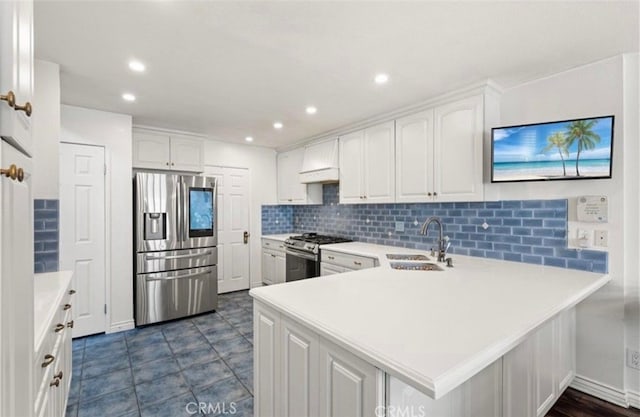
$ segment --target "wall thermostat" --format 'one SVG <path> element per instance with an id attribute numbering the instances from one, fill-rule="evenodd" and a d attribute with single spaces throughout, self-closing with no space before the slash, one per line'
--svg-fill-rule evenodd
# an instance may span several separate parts
<path id="1" fill-rule="evenodd" d="M 577 220 L 583 222 L 593 222 L 604 223 L 608 222 L 608 198 L 605 196 L 582 196 L 577 198 Z"/>

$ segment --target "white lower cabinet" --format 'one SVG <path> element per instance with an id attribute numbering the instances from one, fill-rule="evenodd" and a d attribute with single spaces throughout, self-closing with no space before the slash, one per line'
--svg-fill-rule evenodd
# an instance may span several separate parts
<path id="1" fill-rule="evenodd" d="M 405 383 L 394 377 L 387 376 L 387 411 L 389 416 L 459 417 L 493 417 L 501 415 L 502 366 L 501 360 L 498 360 L 473 377 L 468 381 L 439 399 L 435 400 Z"/>
<path id="2" fill-rule="evenodd" d="M 319 416 L 324 417 L 364 417 L 375 416 L 376 407 L 384 404 L 384 398 L 378 395 L 378 383 L 383 384 L 383 374 L 378 372 L 376 368 L 352 354 L 321 338 L 319 349 Z M 381 381 L 377 381 L 379 374 Z"/>
<path id="3" fill-rule="evenodd" d="M 561 313 L 552 320 L 546 323 L 531 336 L 503 357 L 503 381 L 504 385 L 503 402 L 503 416 L 508 417 L 537 417 L 545 415 L 573 379 L 575 372 L 575 309 L 570 309 Z"/>
<path id="4" fill-rule="evenodd" d="M 72 330 L 73 326 L 72 313 L 72 292 L 68 285 L 58 290 L 63 294 L 54 307 L 56 311 L 44 328 L 44 335 L 37 337 L 40 342 L 36 349 L 34 369 L 35 409 L 35 415 L 42 417 L 56 417 L 65 415 L 66 405 L 69 392 L 72 374 Z"/>
<path id="5" fill-rule="evenodd" d="M 389 416 L 454 417 L 500 416 L 505 417 L 539 417 L 545 415 L 572 380 L 575 372 L 575 308 L 562 312 L 544 325 L 513 349 L 462 384 L 442 397 L 436 400 L 398 379 L 389 375 L 304 326 L 255 300 L 254 305 L 254 366 L 255 417 L 279 416 L 340 417 L 359 417 L 383 415 L 382 410 Z"/>
<path id="6" fill-rule="evenodd" d="M 342 273 L 348 271 L 346 268 L 329 263 L 325 262 L 321 262 L 320 273 L 321 276 L 325 276 L 330 275 Z"/>
<path id="7" fill-rule="evenodd" d="M 363 269 L 372 268 L 377 266 L 377 260 L 373 258 L 349 254 L 337 251 L 327 250 L 323 250 L 321 253 L 321 275 L 327 275 Z"/>
<path id="8" fill-rule="evenodd" d="M 382 403 L 383 396 L 379 394 L 378 387 L 382 379 L 378 370 L 373 366 L 319 336 L 314 332 L 258 302 L 254 302 L 254 385 L 255 393 L 254 412 L 256 417 L 298 417 L 302 416 L 309 417 L 327 416 L 340 417 L 374 417 L 375 407 Z"/>
<path id="9" fill-rule="evenodd" d="M 283 243 L 272 239 L 262 238 L 262 284 L 271 285 L 285 282 L 286 274 L 286 257 Z"/>

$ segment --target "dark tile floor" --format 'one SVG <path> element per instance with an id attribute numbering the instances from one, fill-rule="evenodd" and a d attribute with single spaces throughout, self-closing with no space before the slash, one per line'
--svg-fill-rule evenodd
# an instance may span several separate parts
<path id="1" fill-rule="evenodd" d="M 82 338 L 73 341 L 73 375 L 66 417 L 177 417 L 197 414 L 197 402 L 206 403 L 208 408 L 200 414 L 211 415 L 230 414 L 232 407 L 236 409 L 234 417 L 248 417 L 253 415 L 253 351 L 252 302 L 247 290 L 220 295 L 219 308 L 215 313 L 139 328 L 126 332 Z"/>

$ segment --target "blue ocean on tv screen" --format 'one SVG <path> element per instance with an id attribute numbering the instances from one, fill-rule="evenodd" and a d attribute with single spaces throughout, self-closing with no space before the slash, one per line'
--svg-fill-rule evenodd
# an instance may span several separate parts
<path id="1" fill-rule="evenodd" d="M 211 191 L 195 190 L 190 190 L 189 200 L 190 212 L 190 230 L 209 230 L 213 228 L 213 206 L 212 202 L 213 194 Z"/>
<path id="2" fill-rule="evenodd" d="M 611 160 L 613 125 L 613 116 L 597 118 L 496 129 L 493 130 L 493 181 L 543 180 L 606 177 L 611 177 Z"/>

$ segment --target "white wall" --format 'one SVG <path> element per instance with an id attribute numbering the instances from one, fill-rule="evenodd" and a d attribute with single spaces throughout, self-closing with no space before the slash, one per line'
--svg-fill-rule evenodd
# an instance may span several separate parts
<path id="1" fill-rule="evenodd" d="M 624 274 L 627 279 L 625 283 L 625 333 L 626 345 L 628 349 L 640 350 L 640 256 L 640 195 L 640 145 L 637 141 L 640 137 L 640 125 L 639 114 L 640 110 L 639 95 L 640 87 L 639 78 L 640 71 L 639 54 L 625 56 L 623 61 L 624 113 L 624 137 L 633 139 L 626 142 L 624 158 L 625 170 L 624 192 L 625 198 L 625 237 L 624 241 L 625 253 L 625 267 Z M 632 369 L 627 367 L 625 381 L 627 390 L 633 392 L 635 400 L 634 406 L 640 408 L 640 371 Z"/>
<path id="2" fill-rule="evenodd" d="M 33 199 L 59 199 L 59 160 L 60 116 L 60 72 L 59 65 L 49 62 L 35 59 L 34 74 L 34 88 L 32 124 L 33 140 L 35 145 L 33 149 L 34 170 L 33 181 Z"/>
<path id="3" fill-rule="evenodd" d="M 572 198 L 582 195 L 609 195 L 609 272 L 612 278 L 610 283 L 579 306 L 577 329 L 577 374 L 603 384 L 624 396 L 625 386 L 625 318 L 627 326 L 631 324 L 630 317 L 625 315 L 625 292 L 637 283 L 637 273 L 626 275 L 625 264 L 630 260 L 629 254 L 625 255 L 627 240 L 637 239 L 638 228 L 627 230 L 625 222 L 629 216 L 638 216 L 638 211 L 629 212 L 625 207 L 630 197 L 625 191 L 625 185 L 633 184 L 637 187 L 638 178 L 637 172 L 627 171 L 624 154 L 638 136 L 625 136 L 631 132 L 624 128 L 627 117 L 634 117 L 637 125 L 638 109 L 625 109 L 623 101 L 623 56 L 618 56 L 521 85 L 506 91 L 501 98 L 501 125 L 511 125 L 615 114 L 615 120 L 613 168 L 613 178 L 609 180 L 563 181 L 548 183 L 487 184 L 485 189 L 487 200 L 568 198 L 572 203 Z M 638 152 L 632 154 L 637 158 Z"/>
<path id="4" fill-rule="evenodd" d="M 261 225 L 261 204 L 276 204 L 276 152 L 272 149 L 230 143 L 213 140 L 205 140 L 205 165 L 248 168 L 250 175 L 251 200 L 250 205 L 250 252 L 251 256 L 250 265 L 250 278 L 252 287 L 261 285 L 261 247 L 260 238 L 262 234 Z"/>
<path id="5" fill-rule="evenodd" d="M 61 105 L 61 141 L 104 146 L 107 166 L 106 188 L 107 208 L 106 212 L 107 230 L 107 297 L 108 311 L 107 332 L 133 328 L 133 290 L 132 203 L 132 181 L 131 177 L 132 157 L 132 116 L 106 112 L 71 106 Z"/>

